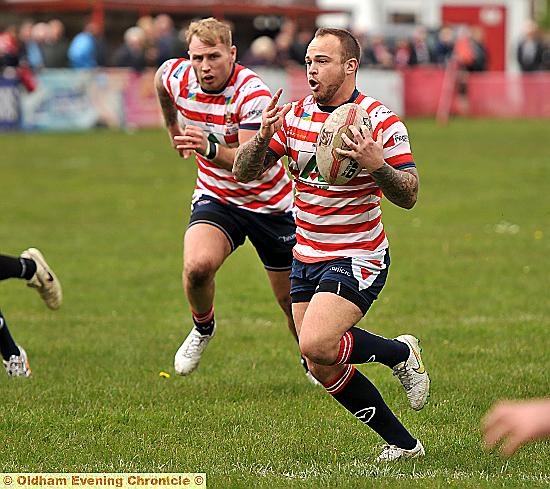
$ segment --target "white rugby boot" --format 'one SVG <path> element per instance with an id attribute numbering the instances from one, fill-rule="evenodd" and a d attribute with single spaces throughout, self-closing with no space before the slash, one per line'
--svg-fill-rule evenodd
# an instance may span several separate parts
<path id="1" fill-rule="evenodd" d="M 12 355 L 7 361 L 3 360 L 4 366 L 8 375 L 12 377 L 31 377 L 31 370 L 29 364 L 27 355 L 25 351 L 21 346 L 17 345 L 20 351 L 20 355 Z"/>
<path id="2" fill-rule="evenodd" d="M 206 347 L 215 334 L 216 330 L 216 326 L 214 323 L 214 328 L 211 335 L 203 335 L 194 327 L 175 354 L 174 362 L 174 366 L 176 373 L 183 376 L 188 375 L 194 371 L 197 368 L 202 355 Z"/>
<path id="3" fill-rule="evenodd" d="M 404 388 L 411 407 L 415 410 L 421 410 L 426 403 L 429 394 L 430 380 L 421 358 L 419 343 L 418 339 L 411 335 L 401 335 L 395 338 L 396 340 L 406 344 L 409 348 L 409 355 L 407 360 L 396 365 L 393 369 L 393 374 L 398 377 Z"/>
<path id="4" fill-rule="evenodd" d="M 398 447 L 394 445 L 385 445 L 380 455 L 376 459 L 377 462 L 391 462 L 403 459 L 417 458 L 421 457 L 425 455 L 425 451 L 423 446 L 419 440 L 417 440 L 416 446 L 410 450 L 403 449 Z"/>
<path id="5" fill-rule="evenodd" d="M 37 269 L 35 274 L 27 283 L 28 286 L 36 289 L 49 309 L 58 309 L 62 302 L 62 291 L 60 283 L 56 276 L 45 260 L 41 252 L 35 248 L 29 248 L 22 253 L 21 257 L 33 260 L 36 264 Z"/>

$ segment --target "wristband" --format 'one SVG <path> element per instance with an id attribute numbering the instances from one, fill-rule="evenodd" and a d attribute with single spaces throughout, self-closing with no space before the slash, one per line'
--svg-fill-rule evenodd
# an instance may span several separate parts
<path id="1" fill-rule="evenodd" d="M 205 158 L 209 160 L 214 160 L 217 155 L 218 149 L 218 145 L 211 141 L 207 141 L 209 142 L 209 146 L 207 154 L 204 155 Z"/>

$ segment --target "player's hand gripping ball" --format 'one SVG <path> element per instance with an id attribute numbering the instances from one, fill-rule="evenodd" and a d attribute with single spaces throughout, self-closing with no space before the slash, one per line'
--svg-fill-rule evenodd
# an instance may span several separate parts
<path id="1" fill-rule="evenodd" d="M 342 134 L 346 134 L 353 142 L 354 137 L 348 126 L 354 126 L 358 129 L 362 126 L 366 126 L 372 135 L 372 125 L 366 110 L 358 104 L 348 103 L 337 108 L 328 117 L 323 124 L 317 138 L 316 159 L 318 169 L 322 177 L 331 185 L 344 185 L 357 176 L 362 169 L 356 161 L 348 157 L 338 154 L 334 149 L 339 148 L 346 150 L 350 149 L 342 139 Z"/>

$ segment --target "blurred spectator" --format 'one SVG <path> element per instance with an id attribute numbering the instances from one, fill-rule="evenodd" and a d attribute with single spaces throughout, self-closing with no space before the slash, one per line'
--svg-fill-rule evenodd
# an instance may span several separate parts
<path id="1" fill-rule="evenodd" d="M 153 44 L 155 39 L 155 33 L 154 20 L 152 16 L 148 15 L 143 16 L 139 17 L 135 25 L 143 30 L 147 43 Z"/>
<path id="2" fill-rule="evenodd" d="M 35 91 L 36 86 L 36 79 L 25 58 L 21 57 L 22 49 L 16 34 L 17 30 L 14 25 L 10 25 L 5 29 L 0 31 L 0 75 L 3 76 L 17 79 L 25 88 L 29 92 Z"/>
<path id="3" fill-rule="evenodd" d="M 402 38 L 397 40 L 395 45 L 394 52 L 394 64 L 395 68 L 404 68 L 411 64 L 412 55 L 412 51 L 410 42 L 406 39 Z"/>
<path id="4" fill-rule="evenodd" d="M 314 35 L 311 29 L 300 29 L 297 33 L 290 47 L 289 52 L 289 59 L 294 62 L 301 65 L 305 65 L 305 56 L 307 48 Z"/>
<path id="5" fill-rule="evenodd" d="M 135 24 L 142 29 L 144 34 L 144 54 L 146 66 L 151 67 L 158 67 L 158 60 L 159 56 L 158 49 L 156 45 L 156 41 L 154 21 L 153 17 L 147 15 L 140 17 Z"/>
<path id="6" fill-rule="evenodd" d="M 411 45 L 410 65 L 419 65 L 435 63 L 436 61 L 436 57 L 433 46 L 429 41 L 427 29 L 423 26 L 419 26 L 414 30 Z"/>
<path id="7" fill-rule="evenodd" d="M 474 59 L 471 65 L 466 68 L 470 71 L 485 71 L 487 68 L 487 51 L 484 42 L 484 34 L 482 28 L 475 26 L 471 28 L 470 35 L 470 41 L 472 48 Z"/>
<path id="8" fill-rule="evenodd" d="M 68 55 L 70 66 L 74 68 L 93 68 L 103 64 L 102 53 L 101 26 L 93 20 L 88 20 L 85 25 L 83 31 L 76 35 L 69 45 Z"/>
<path id="9" fill-rule="evenodd" d="M 530 20 L 526 25 L 524 29 L 524 36 L 520 41 L 517 48 L 517 59 L 522 71 L 527 72 L 535 71 L 541 69 L 543 57 L 544 48 L 538 27 L 534 21 Z"/>
<path id="10" fill-rule="evenodd" d="M 123 44 L 115 51 L 112 64 L 119 67 L 129 67 L 139 72 L 144 70 L 146 66 L 145 51 L 145 34 L 142 28 L 134 25 L 125 31 Z"/>
<path id="11" fill-rule="evenodd" d="M 19 51 L 19 56 L 20 60 L 25 60 L 26 62 L 28 58 L 27 53 L 28 49 L 27 48 L 28 44 L 32 42 L 32 28 L 34 24 L 34 21 L 30 19 L 24 19 L 20 25 L 18 31 L 18 39 L 20 48 Z"/>
<path id="12" fill-rule="evenodd" d="M 367 33 L 360 33 L 359 35 L 355 35 L 360 43 L 361 49 L 361 58 L 360 62 L 361 66 L 366 67 L 373 67 L 376 63 L 374 52 L 371 45 L 370 40 L 366 34 Z"/>
<path id="13" fill-rule="evenodd" d="M 17 39 L 15 26 L 11 25 L 4 30 L 0 29 L 0 75 L 5 68 L 15 68 L 19 63 L 19 45 Z"/>
<path id="14" fill-rule="evenodd" d="M 287 19 L 283 23 L 279 32 L 275 38 L 275 43 L 277 50 L 277 58 L 280 66 L 287 66 L 292 62 L 290 59 L 290 50 L 296 31 L 296 25 L 294 21 Z"/>
<path id="15" fill-rule="evenodd" d="M 487 56 L 485 47 L 482 41 L 482 30 L 471 28 L 467 26 L 462 26 L 457 29 L 453 52 L 453 57 L 457 64 L 458 69 L 456 83 L 458 98 L 458 105 L 457 109 L 462 115 L 467 115 L 470 108 L 468 96 L 468 72 L 478 71 L 482 71 L 486 69 Z"/>
<path id="16" fill-rule="evenodd" d="M 267 36 L 260 36 L 251 43 L 250 47 L 244 55 L 241 63 L 248 66 L 272 66 L 277 65 L 277 47 L 274 40 Z"/>
<path id="17" fill-rule="evenodd" d="M 44 22 L 39 22 L 31 26 L 31 37 L 26 44 L 26 50 L 27 60 L 30 66 L 34 71 L 38 71 L 45 66 L 44 58 L 43 47 L 49 34 L 49 25 Z"/>
<path id="18" fill-rule="evenodd" d="M 178 38 L 178 34 L 174 27 L 171 17 L 165 14 L 160 14 L 154 18 L 154 27 L 157 52 L 158 52 L 157 63 L 160 66 L 164 61 L 181 56 L 180 42 Z"/>
<path id="19" fill-rule="evenodd" d="M 467 69 L 475 63 L 475 55 L 471 41 L 470 32 L 468 27 L 462 25 L 458 30 L 454 44 L 453 54 L 460 68 Z"/>
<path id="20" fill-rule="evenodd" d="M 63 23 L 58 19 L 53 19 L 48 22 L 49 27 L 48 35 L 42 47 L 42 49 L 44 60 L 44 66 L 47 68 L 64 68 L 68 66 L 68 62 L 67 53 L 69 44 L 65 36 L 65 28 Z"/>
<path id="21" fill-rule="evenodd" d="M 387 43 L 385 39 L 381 35 L 377 35 L 372 38 L 372 42 L 371 47 L 374 59 L 374 67 L 380 69 L 389 69 L 393 68 L 394 60 L 393 56 Z"/>
<path id="22" fill-rule="evenodd" d="M 438 32 L 435 47 L 435 54 L 436 62 L 441 65 L 446 65 L 450 59 L 453 54 L 454 48 L 454 33 L 451 27 L 447 26 L 442 26 Z"/>

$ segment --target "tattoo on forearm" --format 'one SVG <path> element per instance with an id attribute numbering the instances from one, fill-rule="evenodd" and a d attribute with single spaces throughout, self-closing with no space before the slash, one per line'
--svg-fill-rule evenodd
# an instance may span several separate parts
<path id="1" fill-rule="evenodd" d="M 416 175 L 410 172 L 397 170 L 391 167 L 389 164 L 385 163 L 382 167 L 372 172 L 371 174 L 386 197 L 393 203 L 401 207 L 409 209 L 413 207 L 416 202 L 418 189 L 418 179 Z"/>
<path id="2" fill-rule="evenodd" d="M 236 180 L 244 182 L 254 180 L 267 168 L 266 163 L 268 163 L 269 158 L 266 159 L 266 152 L 269 144 L 269 140 L 262 140 L 257 132 L 256 135 L 238 148 L 236 153 L 235 160 L 233 167 L 233 174 Z"/>
<path id="3" fill-rule="evenodd" d="M 161 107 L 162 113 L 167 127 L 177 123 L 177 111 L 175 107 L 174 103 L 168 93 L 164 90 L 160 91 L 157 91 L 159 103 Z"/>

